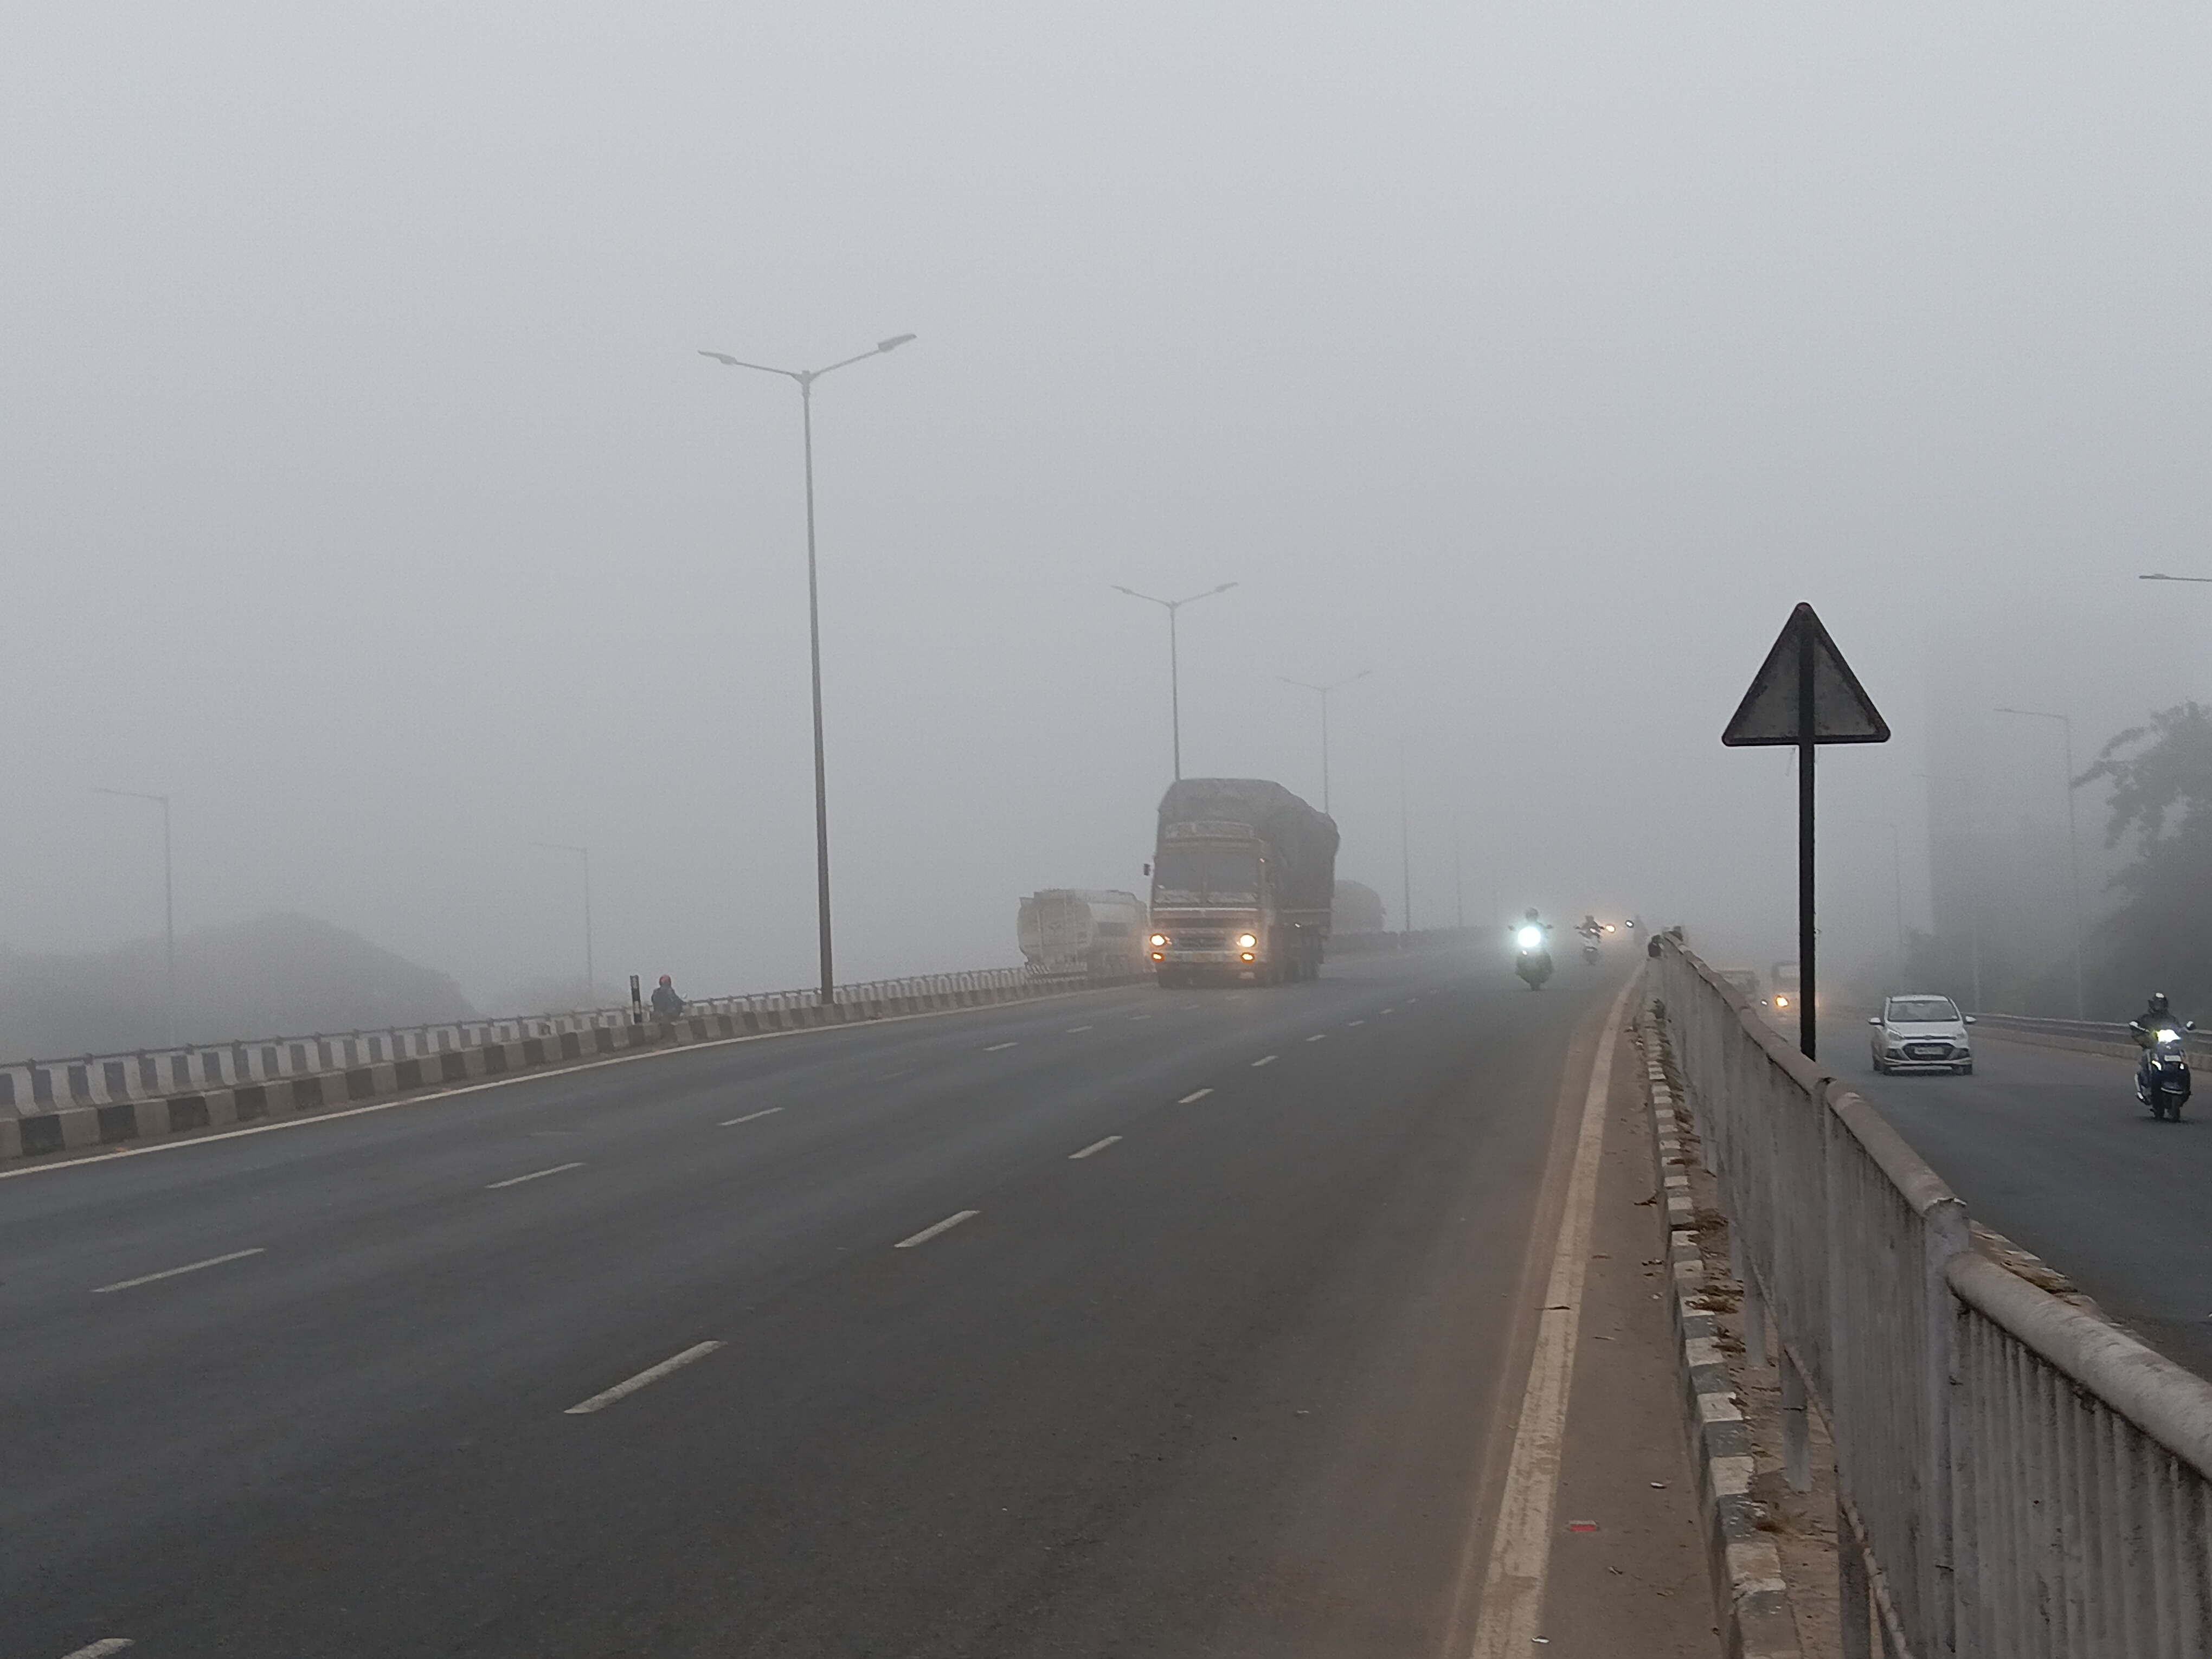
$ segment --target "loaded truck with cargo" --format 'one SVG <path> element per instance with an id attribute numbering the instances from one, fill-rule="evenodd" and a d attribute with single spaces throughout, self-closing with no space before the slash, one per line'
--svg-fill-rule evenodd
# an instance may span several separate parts
<path id="1" fill-rule="evenodd" d="M 1147 919 L 1143 902 L 1132 893 L 1116 890 L 1047 889 L 1019 900 L 1018 939 L 1028 973 L 1034 977 L 1080 977 L 1097 979 L 1135 976 L 1149 966 L 1145 942 Z"/>
<path id="2" fill-rule="evenodd" d="M 1164 987 L 1212 982 L 1271 984 L 1316 976 L 1330 927 L 1339 833 L 1334 820 L 1275 782 L 1250 779 L 1184 779 L 1170 786 L 1159 805 L 1151 905 L 1149 953 L 1158 982 Z"/>

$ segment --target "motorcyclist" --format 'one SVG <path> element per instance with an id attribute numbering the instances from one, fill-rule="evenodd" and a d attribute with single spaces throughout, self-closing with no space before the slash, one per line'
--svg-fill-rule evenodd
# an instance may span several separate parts
<path id="1" fill-rule="evenodd" d="M 2143 1051 L 2138 1069 L 2138 1081 L 2147 1086 L 2150 1081 L 2158 1030 L 2181 1029 L 2171 1011 L 2169 1000 L 2166 993 L 2154 990 L 2148 997 L 2145 1011 L 2130 1024 L 2130 1035 Z"/>
<path id="2" fill-rule="evenodd" d="M 1586 938 L 1595 939 L 1601 934 L 1603 928 L 1592 914 L 1586 913 L 1583 921 L 1577 927 L 1577 932 Z"/>
<path id="3" fill-rule="evenodd" d="M 672 976 L 664 973 L 652 995 L 650 1005 L 656 1018 L 665 1020 L 672 1020 L 681 1015 L 686 1006 L 684 1000 L 673 989 Z"/>

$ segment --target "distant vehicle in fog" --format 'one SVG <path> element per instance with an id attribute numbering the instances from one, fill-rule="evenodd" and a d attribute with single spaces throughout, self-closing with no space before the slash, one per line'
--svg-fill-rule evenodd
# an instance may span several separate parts
<path id="1" fill-rule="evenodd" d="M 1032 975 L 1103 978 L 1135 975 L 1148 966 L 1144 942 L 1149 923 L 1146 906 L 1135 895 L 1116 890 L 1043 890 L 1021 900 L 1018 917 L 1018 940 Z"/>
<path id="2" fill-rule="evenodd" d="M 1358 882 L 1339 878 L 1335 883 L 1332 907 L 1331 936 L 1376 934 L 1387 931 L 1386 912 L 1382 898 L 1374 889 Z"/>
<path id="3" fill-rule="evenodd" d="M 1918 1071 L 1946 1071 L 1970 1076 L 1973 1069 L 1971 1040 L 1966 1027 L 1972 1022 L 1947 995 L 1923 993 L 1887 996 L 1881 1016 L 1869 1017 L 1871 1068 L 1879 1074 Z"/>
<path id="4" fill-rule="evenodd" d="M 1778 1013 L 1794 1010 L 1798 1006 L 1800 981 L 1799 964 L 1795 962 L 1780 962 L 1773 964 L 1770 981 L 1773 988 L 1768 1005 Z"/>
<path id="5" fill-rule="evenodd" d="M 1334 820 L 1276 782 L 1254 779 L 1182 779 L 1170 786 L 1159 805 L 1148 952 L 1162 987 L 1211 981 L 1270 984 L 1317 976 L 1330 927 L 1339 835 Z"/>

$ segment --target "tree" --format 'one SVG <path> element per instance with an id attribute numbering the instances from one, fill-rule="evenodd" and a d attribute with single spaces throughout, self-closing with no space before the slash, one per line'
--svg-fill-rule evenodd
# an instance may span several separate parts
<path id="1" fill-rule="evenodd" d="M 2123 900 L 2099 929 L 2104 980 L 2114 996 L 2139 996 L 2153 988 L 2165 989 L 2191 1010 L 2212 1010 L 2212 711 L 2192 701 L 2154 714 L 2148 723 L 2121 732 L 2107 742 L 2075 787 L 2107 779 L 2111 786 L 2108 848 L 2133 837 L 2136 856 L 2107 884 Z"/>

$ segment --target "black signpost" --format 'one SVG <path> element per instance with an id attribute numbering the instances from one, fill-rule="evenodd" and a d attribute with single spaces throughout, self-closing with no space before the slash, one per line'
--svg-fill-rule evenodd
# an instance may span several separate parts
<path id="1" fill-rule="evenodd" d="M 1797 604 L 1721 738 L 1724 746 L 1796 746 L 1798 750 L 1799 839 L 1800 1048 L 1808 1059 L 1817 1059 L 1814 871 L 1814 754 L 1821 744 L 1871 744 L 1888 741 L 1891 731 L 1809 605 Z"/>

